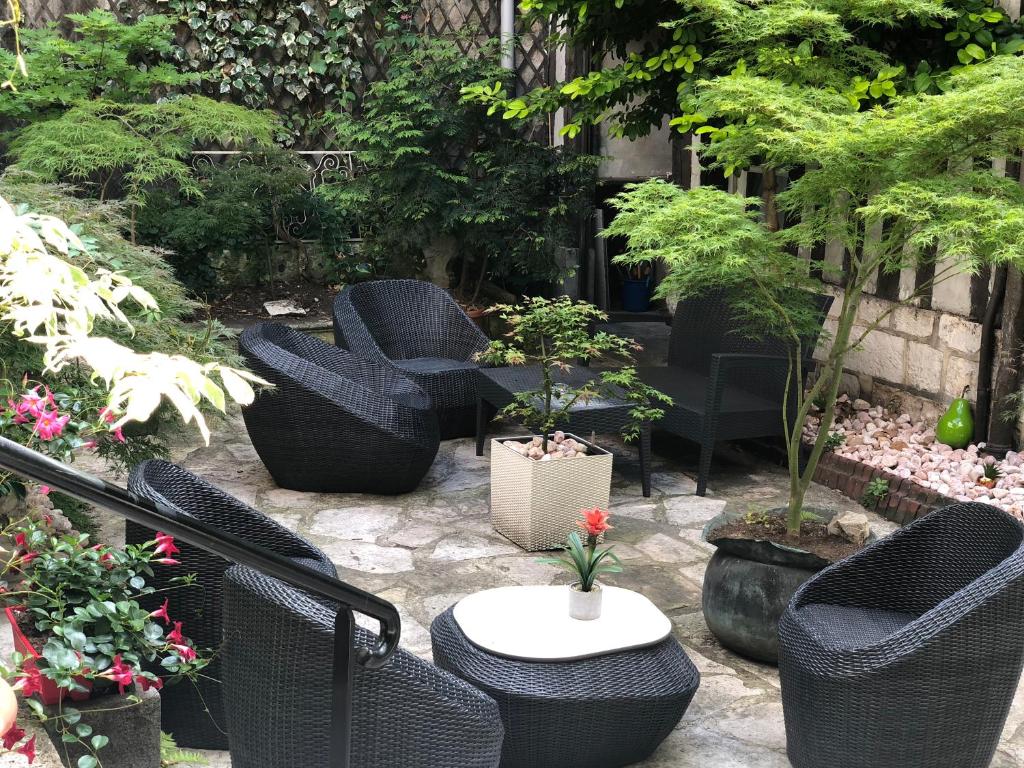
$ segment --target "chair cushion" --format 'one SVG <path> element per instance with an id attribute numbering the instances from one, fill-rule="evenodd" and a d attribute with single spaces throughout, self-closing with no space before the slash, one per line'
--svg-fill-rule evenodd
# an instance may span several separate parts
<path id="1" fill-rule="evenodd" d="M 699 371 L 673 366 L 659 366 L 637 368 L 640 379 L 646 384 L 672 397 L 675 406 L 697 413 L 704 413 L 709 379 L 707 374 Z M 765 411 L 775 413 L 780 411 L 780 402 L 734 386 L 727 386 L 723 393 L 720 410 L 724 413 L 759 412 Z"/>
<path id="2" fill-rule="evenodd" d="M 831 648 L 853 649 L 872 645 L 888 638 L 917 618 L 914 614 L 882 609 L 814 603 L 801 607 L 797 612 L 797 618 L 804 627 L 824 645 Z"/>
<path id="3" fill-rule="evenodd" d="M 477 363 L 444 358 L 426 357 L 392 360 L 393 364 L 401 370 L 413 373 L 436 373 L 455 370 L 474 370 L 479 367 Z"/>

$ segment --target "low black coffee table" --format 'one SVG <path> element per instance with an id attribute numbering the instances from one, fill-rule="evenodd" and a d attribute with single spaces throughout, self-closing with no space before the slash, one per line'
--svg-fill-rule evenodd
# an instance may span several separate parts
<path id="1" fill-rule="evenodd" d="M 512 403 L 515 393 L 540 389 L 541 383 L 540 366 L 510 366 L 477 370 L 477 391 L 476 456 L 483 456 L 488 425 L 497 411 Z M 570 409 L 568 421 L 556 425 L 556 429 L 570 431 L 586 440 L 588 432 L 604 434 L 619 432 L 630 420 L 631 403 L 622 399 L 602 399 L 576 404 Z M 651 496 L 651 481 L 650 458 L 651 430 L 649 425 L 644 425 L 640 432 L 639 451 L 643 496 Z M 599 375 L 595 370 L 584 367 L 576 367 L 567 372 L 558 372 L 556 382 L 577 388 Z"/>
<path id="2" fill-rule="evenodd" d="M 699 686 L 700 674 L 678 642 L 671 636 L 651 646 L 617 651 L 581 659 L 560 661 L 530 661 L 499 656 L 474 645 L 463 632 L 451 608 L 435 618 L 430 629 L 434 663 L 489 695 L 497 702 L 505 728 L 500 768 L 619 768 L 647 759 L 679 723 Z"/>

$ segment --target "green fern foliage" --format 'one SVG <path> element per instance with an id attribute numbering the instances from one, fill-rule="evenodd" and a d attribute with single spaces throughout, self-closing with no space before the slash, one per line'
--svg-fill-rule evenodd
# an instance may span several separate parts
<path id="1" fill-rule="evenodd" d="M 208 760 L 200 754 L 179 748 L 171 735 L 161 731 L 160 739 L 161 757 L 161 768 L 169 768 L 176 765 L 187 764 L 198 766 L 208 764 Z"/>

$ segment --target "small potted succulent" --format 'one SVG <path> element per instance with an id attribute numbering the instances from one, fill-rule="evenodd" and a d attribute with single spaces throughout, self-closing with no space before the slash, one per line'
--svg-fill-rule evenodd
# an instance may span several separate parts
<path id="1" fill-rule="evenodd" d="M 608 316 L 590 304 L 565 297 L 550 299 L 532 296 L 519 305 L 499 305 L 492 309 L 509 328 L 503 339 L 493 341 L 477 358 L 492 365 L 535 365 L 540 373 L 538 388 L 515 393 L 514 400 L 498 414 L 501 419 L 524 424 L 535 432 L 530 436 L 491 440 L 491 519 L 496 530 L 528 551 L 554 549 L 563 545 L 581 508 L 608 508 L 611 482 L 612 454 L 577 435 L 556 430 L 559 425 L 571 424 L 572 408 L 599 399 L 627 400 L 632 406 L 622 434 L 627 441 L 639 436 L 642 425 L 658 420 L 665 414 L 658 404 L 672 402 L 667 396 L 641 382 L 633 366 L 633 352 L 641 348 L 632 340 L 592 328 Z M 559 375 L 592 362 L 611 362 L 619 367 L 596 371 L 584 380 Z"/>
<path id="2" fill-rule="evenodd" d="M 574 574 L 577 578 L 569 587 L 569 613 L 571 618 L 579 620 L 594 620 L 600 618 L 602 607 L 602 587 L 596 580 L 599 575 L 622 572 L 621 560 L 612 552 L 612 546 L 599 550 L 598 545 L 603 533 L 613 528 L 608 523 L 609 513 L 597 508 L 583 511 L 583 519 L 576 523 L 586 535 L 586 544 L 578 531 L 571 532 L 564 548 L 565 554 L 559 557 L 543 558 L 539 562 L 558 566 Z"/>
<path id="3" fill-rule="evenodd" d="M 141 709 L 159 705 L 152 700 L 165 683 L 195 678 L 210 660 L 196 651 L 170 613 L 173 594 L 155 612 L 142 608 L 138 598 L 156 591 L 145 582 L 152 574 L 151 564 L 176 565 L 174 538 L 159 533 L 153 541 L 119 548 L 90 544 L 87 534 L 56 535 L 45 523 L 18 521 L 3 531 L 13 550 L 3 567 L 0 598 L 15 637 L 14 669 L 6 673 L 53 739 L 65 765 L 81 768 L 116 768 L 117 762 L 102 761 L 102 750 L 115 741 L 127 740 L 129 749 L 109 748 L 110 754 L 159 754 L 159 717 L 142 716 Z M 183 573 L 179 586 L 186 589 L 193 579 Z M 6 745 L 18 732 L 2 736 Z"/>

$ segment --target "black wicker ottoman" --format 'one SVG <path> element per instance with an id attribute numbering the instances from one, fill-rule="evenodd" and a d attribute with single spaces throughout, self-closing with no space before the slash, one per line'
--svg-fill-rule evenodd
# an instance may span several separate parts
<path id="1" fill-rule="evenodd" d="M 699 673 L 679 644 L 671 637 L 654 646 L 572 661 L 527 662 L 493 655 L 472 644 L 461 631 L 450 608 L 435 619 L 431 627 L 434 663 L 492 697 L 498 704 L 505 730 L 501 768 L 611 768 L 633 764 L 649 757 L 681 719 L 699 685 Z"/>

